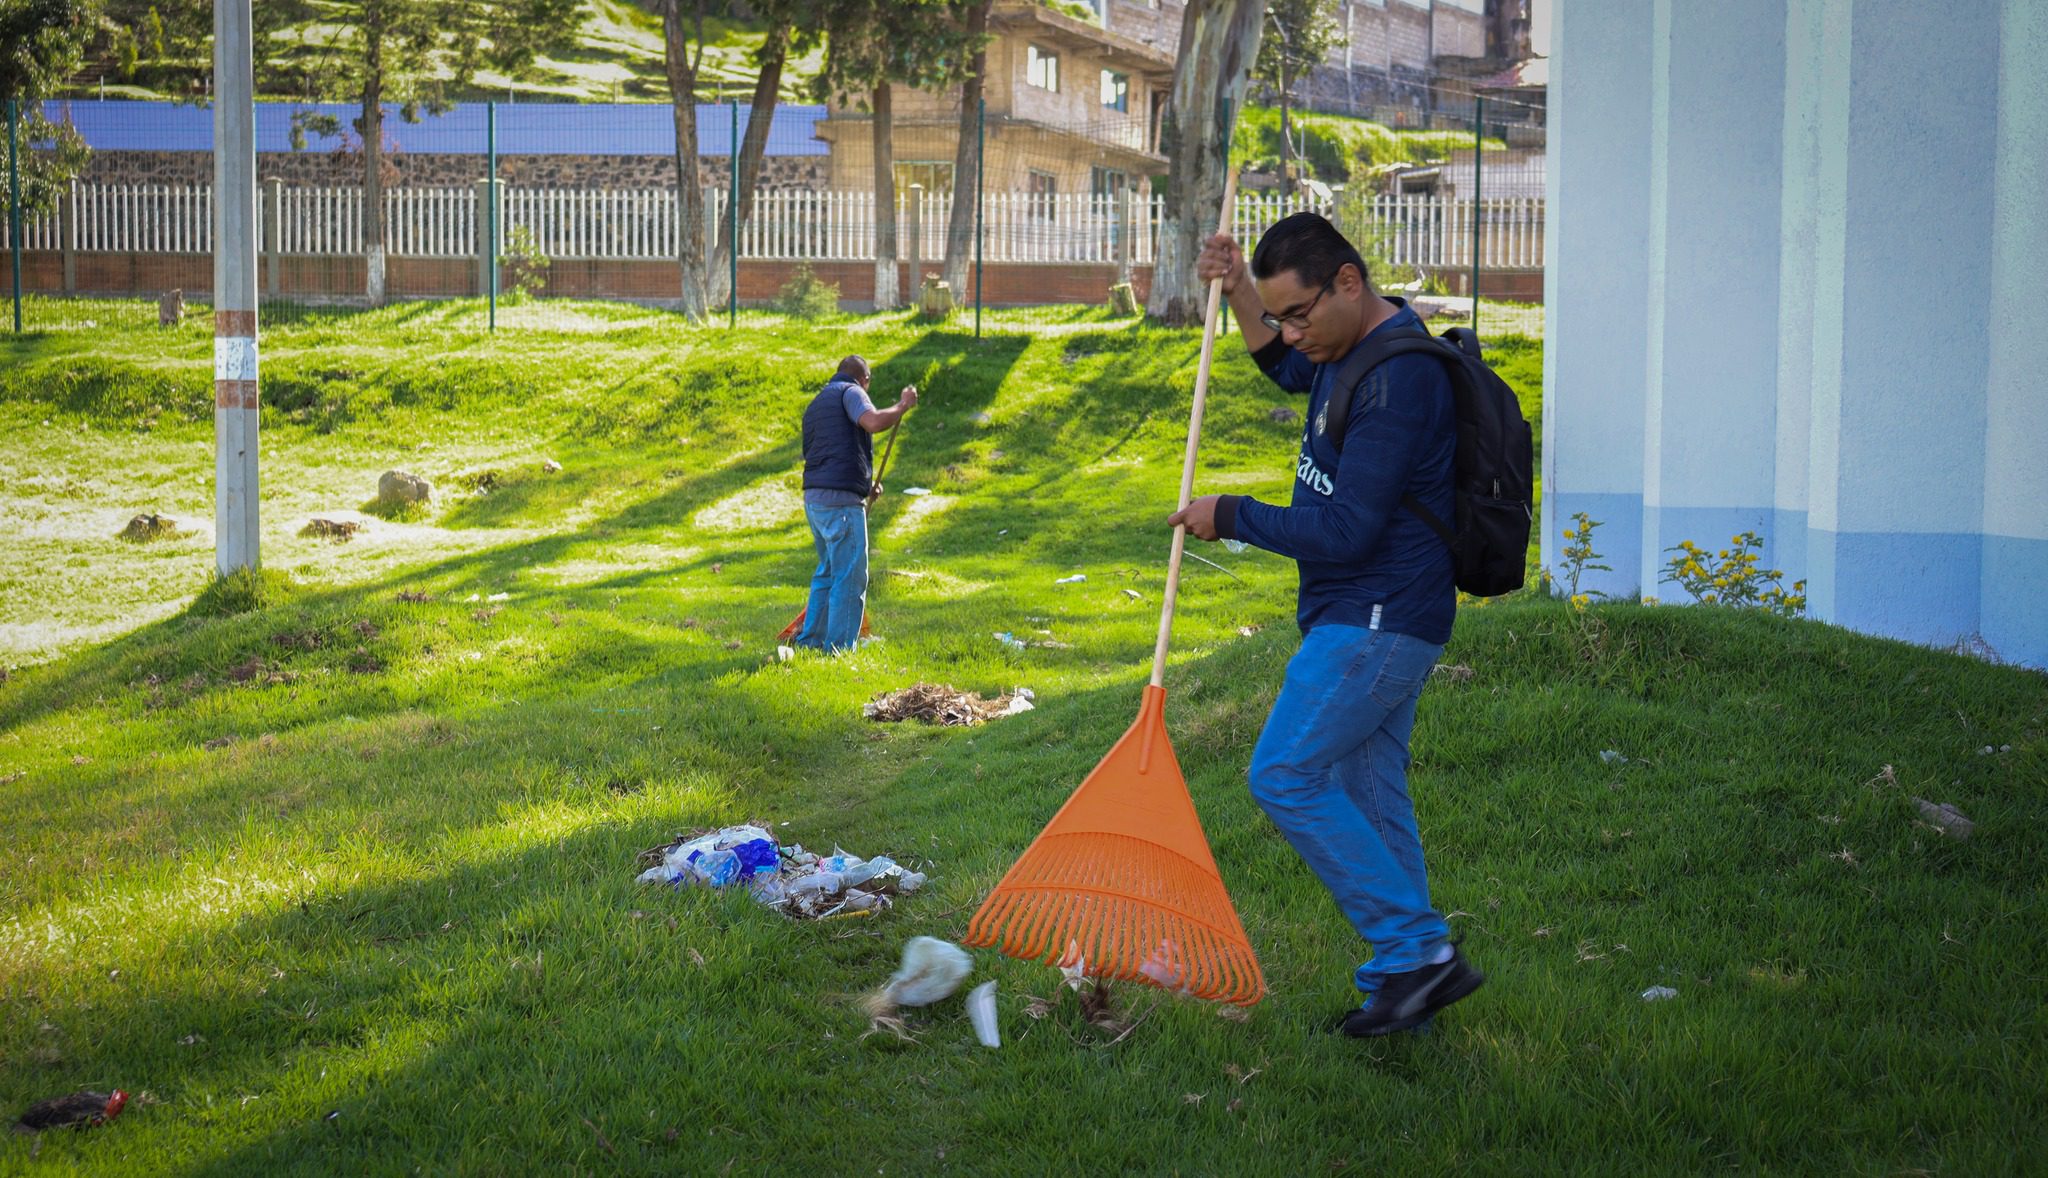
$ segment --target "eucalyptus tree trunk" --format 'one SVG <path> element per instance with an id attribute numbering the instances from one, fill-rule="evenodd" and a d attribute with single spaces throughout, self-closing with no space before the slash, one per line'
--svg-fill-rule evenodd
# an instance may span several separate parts
<path id="1" fill-rule="evenodd" d="M 710 303 L 715 304 L 728 297 L 732 270 L 730 257 L 735 224 L 744 225 L 751 214 L 785 65 L 791 31 L 788 23 L 778 23 L 769 31 L 759 61 L 760 70 L 751 100 L 748 125 L 735 161 L 738 172 L 738 200 L 721 220 L 707 284 L 710 290 Z"/>
<path id="2" fill-rule="evenodd" d="M 983 0 L 968 11 L 967 32 L 977 45 L 971 73 L 963 82 L 951 205 L 946 236 L 942 278 L 951 288 L 957 301 L 964 298 L 968 263 L 971 259 L 977 197 L 981 179 L 980 106 L 985 92 L 983 77 L 986 67 L 986 50 L 981 41 L 986 31 L 992 0 Z"/>
<path id="3" fill-rule="evenodd" d="M 886 80 L 876 85 L 872 93 L 873 129 L 873 153 L 875 172 L 875 307 L 877 311 L 894 309 L 901 304 L 897 271 L 898 259 L 896 193 L 893 172 L 893 127 L 891 85 Z"/>
<path id="4" fill-rule="evenodd" d="M 1231 129 L 1241 109 L 1264 22 L 1264 0 L 1196 0 L 1186 9 L 1173 87 L 1161 136 L 1163 153 L 1169 157 L 1168 192 L 1146 312 L 1155 320 L 1172 326 L 1199 323 L 1205 309 L 1206 293 L 1194 270 L 1202 242 L 1214 232 L 1226 178 Z"/>
<path id="5" fill-rule="evenodd" d="M 363 33 L 365 45 L 365 72 L 361 111 L 354 125 L 361 139 L 364 170 L 363 246 L 366 272 L 365 296 L 372 307 L 382 305 L 386 297 L 386 232 L 383 201 L 382 152 L 383 35 L 382 8 L 368 5 Z"/>
<path id="6" fill-rule="evenodd" d="M 705 211 L 698 169 L 698 147 L 694 87 L 697 64 L 688 53 L 688 37 L 683 25 L 680 0 L 667 0 L 662 6 L 665 71 L 671 94 L 677 186 L 678 254 L 682 312 L 694 321 L 707 315 L 708 301 L 705 279 Z"/>

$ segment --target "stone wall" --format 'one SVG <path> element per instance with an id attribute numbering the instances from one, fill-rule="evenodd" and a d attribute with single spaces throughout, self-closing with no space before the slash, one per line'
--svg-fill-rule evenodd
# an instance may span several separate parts
<path id="1" fill-rule="evenodd" d="M 666 155 L 629 156 L 500 155 L 499 176 L 512 186 L 590 189 L 674 187 L 674 160 Z M 82 179 L 95 183 L 197 186 L 213 182 L 213 158 L 205 152 L 107 152 L 96 153 Z M 349 186 L 361 183 L 361 164 L 359 156 L 313 151 L 297 153 L 262 153 L 257 158 L 259 179 L 277 178 L 292 186 Z M 471 155 L 393 153 L 387 157 L 398 185 L 427 187 L 470 184 L 484 178 L 485 156 Z M 763 190 L 818 189 L 827 184 L 827 157 L 821 156 L 771 156 L 764 160 L 760 186 Z M 721 155 L 699 157 L 700 184 L 719 187 L 730 182 L 729 159 Z"/>

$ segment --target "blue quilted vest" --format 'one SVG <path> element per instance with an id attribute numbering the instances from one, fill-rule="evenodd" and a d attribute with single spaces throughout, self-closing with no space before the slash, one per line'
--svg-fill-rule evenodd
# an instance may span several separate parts
<path id="1" fill-rule="evenodd" d="M 826 384 L 807 407 L 802 420 L 802 447 L 804 459 L 803 488 L 808 489 L 831 489 L 865 495 L 870 491 L 873 478 L 873 436 L 847 417 L 843 398 L 851 382 L 836 379 Z"/>

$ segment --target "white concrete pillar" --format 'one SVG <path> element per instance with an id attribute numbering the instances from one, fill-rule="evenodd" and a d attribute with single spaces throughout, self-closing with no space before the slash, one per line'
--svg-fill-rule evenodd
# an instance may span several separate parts
<path id="1" fill-rule="evenodd" d="M 1781 136 L 1783 153 L 1778 284 L 1781 313 L 1776 341 L 1778 372 L 1771 560 L 1784 571 L 1786 587 L 1807 577 L 1811 441 L 1816 386 L 1816 337 L 1827 336 L 1839 350 L 1840 324 L 1816 322 L 1816 283 L 1824 249 L 1829 252 L 1828 270 L 1838 272 L 1840 239 L 1823 243 L 1817 234 L 1823 193 L 1841 191 L 1837 175 L 1846 162 L 1845 145 L 1839 137 L 1823 136 L 1823 127 L 1841 125 L 1846 118 L 1847 34 L 1852 0 L 1790 0 L 1786 22 L 1785 96 Z"/>
<path id="2" fill-rule="evenodd" d="M 1673 586 L 1655 587 L 1670 547 L 1688 539 L 1712 551 L 1741 531 L 1761 534 L 1768 563 L 1776 467 L 1778 297 L 1785 79 L 1786 0 L 1731 0 L 1707 6 L 1683 0 L 1654 0 L 1653 11 L 1647 339 L 1643 448 L 1644 494 L 1640 579 L 1646 591 L 1669 597 Z"/>
<path id="3" fill-rule="evenodd" d="M 1819 102 L 1812 338 L 1814 378 L 1809 457 L 1809 601 L 1813 616 L 1870 632 L 1945 646 L 1978 631 L 1982 592 L 1985 450 L 1993 249 L 1992 183 L 1997 157 L 2001 7 L 1995 4 L 1926 4 L 1916 0 L 1856 0 L 1833 9 L 1821 24 L 1831 35 Z M 1938 94 L 1927 90 L 1929 78 L 1943 79 Z"/>
<path id="4" fill-rule="evenodd" d="M 1576 0 L 1554 8 L 1546 181 L 1545 298 L 1547 320 L 1542 431 L 1541 561 L 1554 571 L 1560 566 L 1561 531 L 1579 510 L 1602 522 L 1594 543 L 1617 571 L 1589 574 L 1581 588 L 1628 596 L 1640 587 L 1635 555 L 1641 549 L 1643 392 L 1645 364 L 1647 266 L 1642 244 L 1648 236 L 1650 129 L 1650 9 L 1636 0 Z"/>
<path id="5" fill-rule="evenodd" d="M 259 393 L 257 252 L 258 244 L 250 0 L 223 0 L 214 6 L 214 159 L 215 225 L 214 276 L 216 433 L 215 534 L 217 572 L 222 575 L 260 567 Z"/>
<path id="6" fill-rule="evenodd" d="M 2048 86 L 2041 63 L 2048 62 L 2048 5 L 2035 0 L 2005 0 L 2000 34 L 1996 163 L 1993 211 L 1987 413 L 1985 417 L 1985 475 L 1980 636 L 2001 658 L 2048 667 L 2048 613 L 2039 600 L 2048 580 L 2048 390 L 2048 170 Z"/>

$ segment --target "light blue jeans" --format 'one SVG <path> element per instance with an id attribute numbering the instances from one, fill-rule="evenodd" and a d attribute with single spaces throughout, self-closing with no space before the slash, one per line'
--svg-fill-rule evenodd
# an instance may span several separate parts
<path id="1" fill-rule="evenodd" d="M 794 640 L 796 645 L 835 653 L 856 647 L 864 612 L 868 573 L 866 513 L 865 506 L 827 507 L 806 504 L 804 509 L 819 560 L 812 579 L 804 626 Z"/>
<path id="2" fill-rule="evenodd" d="M 1320 625 L 1309 631 L 1287 668 L 1283 685 L 1254 751 L 1248 775 L 1252 796 L 1331 893 L 1346 918 L 1371 947 L 1372 957 L 1355 971 L 1356 986 L 1369 996 L 1390 976 L 1426 965 L 1447 941 L 1447 922 L 1431 908 L 1422 847 L 1406 779 L 1410 737 L 1420 692 L 1443 648 L 1415 637 L 1345 625 Z"/>

